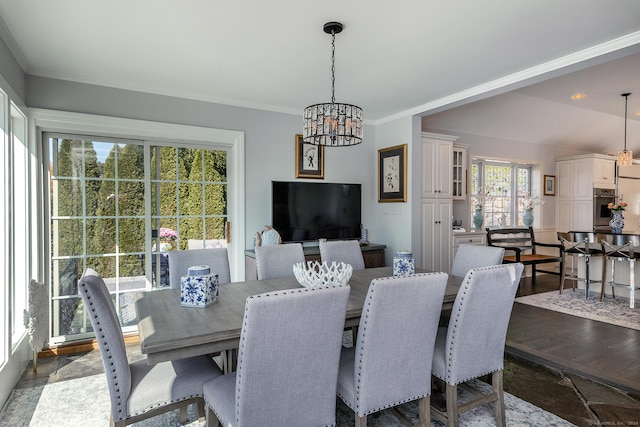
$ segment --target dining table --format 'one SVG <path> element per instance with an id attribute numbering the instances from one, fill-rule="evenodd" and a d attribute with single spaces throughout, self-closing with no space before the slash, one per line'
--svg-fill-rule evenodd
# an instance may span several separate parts
<path id="1" fill-rule="evenodd" d="M 149 364 L 199 355 L 221 353 L 227 355 L 227 360 L 233 360 L 232 352 L 238 348 L 244 313 L 246 299 L 253 295 L 302 287 L 294 276 L 280 278 L 235 282 L 219 285 L 218 301 L 206 307 L 192 307 L 182 306 L 180 302 L 180 289 L 170 288 L 135 293 L 135 306 L 137 317 L 141 352 L 145 355 Z M 373 279 L 392 276 L 392 267 L 380 267 L 354 271 L 348 283 L 351 289 L 346 312 L 345 323 L 346 328 L 358 326 L 368 288 Z M 443 309 L 451 308 L 464 277 L 449 275 L 443 301 Z M 417 268 L 416 273 L 427 272 Z"/>

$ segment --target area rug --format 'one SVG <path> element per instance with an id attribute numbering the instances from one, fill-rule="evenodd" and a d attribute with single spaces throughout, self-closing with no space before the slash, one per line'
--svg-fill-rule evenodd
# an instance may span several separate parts
<path id="1" fill-rule="evenodd" d="M 590 293 L 589 299 L 585 300 L 585 295 L 584 290 L 580 289 L 573 290 L 569 289 L 560 294 L 558 291 L 553 291 L 516 298 L 516 302 L 530 305 L 597 321 L 608 323 L 633 329 L 640 330 L 640 304 L 636 303 L 637 307 L 633 309 L 629 307 L 629 299 L 620 297 L 612 298 L 608 296 L 601 303 L 599 293 Z"/>
<path id="2" fill-rule="evenodd" d="M 0 416 L 1 426 L 31 426 L 35 427 L 66 426 L 108 426 L 110 405 L 105 375 L 100 374 L 78 379 L 57 382 L 41 386 L 14 390 Z M 505 392 L 506 419 L 509 426 L 573 426 L 569 422 L 513 396 Z M 494 414 L 490 406 L 484 406 L 463 414 L 460 418 L 460 426 L 495 426 Z M 135 426 L 180 426 L 178 410 L 133 424 Z M 382 411 L 379 416 L 368 416 L 368 425 L 374 427 L 392 427 L 405 425 L 390 411 Z M 354 426 L 353 412 L 337 398 L 337 427 Z M 398 410 L 414 424 L 418 423 L 418 408 L 414 401 L 400 406 Z M 195 406 L 191 404 L 188 409 L 187 427 L 198 427 L 205 424 L 198 421 Z M 477 381 L 474 386 L 489 390 L 490 386 Z M 433 420 L 431 426 L 443 426 L 438 422 Z M 468 400 L 469 395 L 462 395 L 460 400 Z"/>

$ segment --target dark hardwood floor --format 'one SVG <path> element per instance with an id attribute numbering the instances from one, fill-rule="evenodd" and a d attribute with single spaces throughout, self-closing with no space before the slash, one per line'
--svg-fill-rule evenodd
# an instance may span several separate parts
<path id="1" fill-rule="evenodd" d="M 564 314 L 515 302 L 512 313 L 506 340 L 506 353 L 544 366 L 576 374 L 626 391 L 635 395 L 640 395 L 640 331 L 617 326 Z M 530 278 L 523 279 L 517 296 L 549 291 L 558 290 L 558 276 L 548 275 L 538 275 L 535 289 L 531 288 Z"/>

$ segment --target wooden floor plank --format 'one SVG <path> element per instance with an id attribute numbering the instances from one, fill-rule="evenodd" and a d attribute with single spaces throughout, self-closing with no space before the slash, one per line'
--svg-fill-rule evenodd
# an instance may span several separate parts
<path id="1" fill-rule="evenodd" d="M 599 322 L 515 302 L 507 334 L 506 349 L 507 353 L 553 368 L 575 373 L 636 394 L 640 394 L 640 331 Z"/>

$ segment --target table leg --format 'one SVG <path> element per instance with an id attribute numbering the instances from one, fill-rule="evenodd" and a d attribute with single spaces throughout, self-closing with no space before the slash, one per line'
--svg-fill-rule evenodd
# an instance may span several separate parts
<path id="1" fill-rule="evenodd" d="M 585 256 L 585 299 L 589 299 L 589 287 L 590 283 L 589 268 L 589 262 L 590 258 L 589 256 Z"/>

